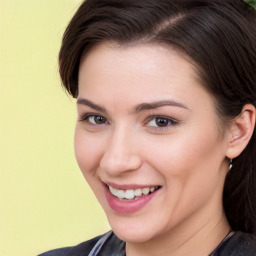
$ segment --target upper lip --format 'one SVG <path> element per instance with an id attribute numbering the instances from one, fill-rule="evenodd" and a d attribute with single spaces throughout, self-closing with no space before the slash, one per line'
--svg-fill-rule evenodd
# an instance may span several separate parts
<path id="1" fill-rule="evenodd" d="M 132 190 L 139 189 L 155 187 L 160 187 L 160 185 L 150 184 L 144 185 L 146 184 L 141 185 L 143 184 L 118 184 L 111 182 L 104 182 L 106 181 L 102 182 L 107 185 L 108 186 L 109 186 L 113 187 L 117 189 L 123 190 L 134 189 Z"/>

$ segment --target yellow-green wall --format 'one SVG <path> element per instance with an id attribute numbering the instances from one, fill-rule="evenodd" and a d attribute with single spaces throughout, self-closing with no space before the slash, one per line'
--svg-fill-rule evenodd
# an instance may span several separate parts
<path id="1" fill-rule="evenodd" d="M 103 213 L 83 178 L 76 164 L 73 151 L 73 133 L 76 117 L 74 100 L 67 96 L 60 86 L 60 81 L 57 70 L 57 57 L 62 35 L 65 27 L 82 0 L 0 0 L 0 129 L 0 256 L 32 256 L 53 248 L 77 244 L 109 229 Z"/>

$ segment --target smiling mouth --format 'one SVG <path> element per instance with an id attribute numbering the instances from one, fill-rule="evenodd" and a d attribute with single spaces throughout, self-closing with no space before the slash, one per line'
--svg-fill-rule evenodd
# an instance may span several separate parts
<path id="1" fill-rule="evenodd" d="M 108 188 L 111 194 L 120 200 L 125 201 L 130 201 L 138 199 L 149 195 L 153 193 L 161 188 L 161 186 L 157 186 L 141 188 L 133 189 L 128 189 L 124 190 L 115 188 L 111 186 L 108 186 Z"/>

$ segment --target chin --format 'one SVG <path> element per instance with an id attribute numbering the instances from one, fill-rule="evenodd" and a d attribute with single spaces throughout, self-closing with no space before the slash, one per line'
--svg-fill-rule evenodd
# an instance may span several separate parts
<path id="1" fill-rule="evenodd" d="M 151 240 L 156 232 L 156 229 L 153 228 L 148 226 L 134 223 L 131 223 L 131 221 L 127 221 L 127 222 L 124 220 L 119 222 L 113 221 L 109 221 L 111 227 L 116 236 L 120 239 L 126 242 L 135 243 L 143 243 L 148 241 Z"/>
<path id="2" fill-rule="evenodd" d="M 118 238 L 123 241 L 130 243 L 144 243 L 152 239 L 152 237 L 150 233 L 148 232 L 143 232 L 136 230 L 127 230 L 113 229 L 113 231 Z"/>

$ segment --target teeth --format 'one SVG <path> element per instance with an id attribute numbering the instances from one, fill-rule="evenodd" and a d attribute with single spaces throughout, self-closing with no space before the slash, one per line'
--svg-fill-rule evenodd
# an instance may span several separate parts
<path id="1" fill-rule="evenodd" d="M 125 198 L 125 191 L 123 190 L 117 190 L 116 195 L 118 198 L 123 199 Z"/>
<path id="2" fill-rule="evenodd" d="M 134 190 L 126 190 L 125 194 L 125 198 L 128 199 L 133 199 L 134 197 Z"/>
<path id="3" fill-rule="evenodd" d="M 150 187 L 139 189 L 131 190 L 133 189 L 121 190 L 117 189 L 113 187 L 109 186 L 109 189 L 112 195 L 116 196 L 117 198 L 127 200 L 131 200 L 135 199 L 135 197 L 147 196 L 149 193 L 153 193 L 158 187 Z"/>
<path id="4" fill-rule="evenodd" d="M 150 190 L 150 188 L 143 188 L 142 191 L 144 195 L 148 195 Z"/>
<path id="5" fill-rule="evenodd" d="M 134 193 L 136 195 L 134 196 L 140 197 L 142 194 L 142 190 L 140 189 L 136 189 Z"/>
<path id="6" fill-rule="evenodd" d="M 155 189 L 157 188 L 153 187 L 149 189 L 151 190 L 150 191 L 151 193 L 155 191 Z"/>
<path id="7" fill-rule="evenodd" d="M 110 192 L 114 195 L 116 195 L 116 191 L 118 191 L 116 189 L 110 186 L 109 187 Z"/>

